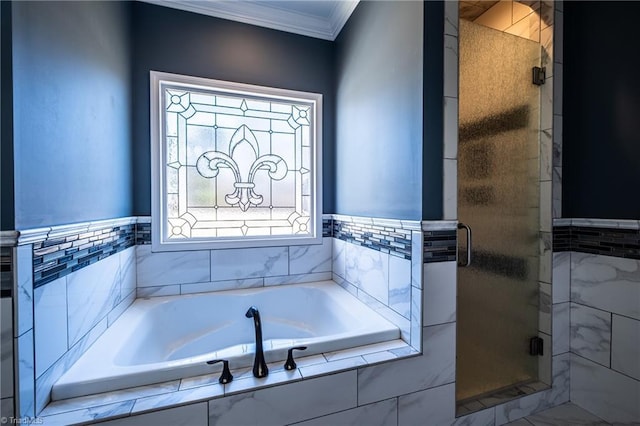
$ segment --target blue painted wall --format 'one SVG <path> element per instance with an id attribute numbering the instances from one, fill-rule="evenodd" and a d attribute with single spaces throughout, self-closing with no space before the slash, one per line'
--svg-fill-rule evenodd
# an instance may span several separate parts
<path id="1" fill-rule="evenodd" d="M 340 214 L 421 220 L 422 213 L 423 81 L 423 2 L 360 2 L 336 41 L 337 58 L 336 91 L 336 197 L 335 212 Z"/>
<path id="2" fill-rule="evenodd" d="M 332 213 L 334 208 L 333 196 L 334 120 L 334 54 L 333 43 L 326 41 L 162 7 L 136 2 L 133 6 L 132 24 L 133 32 L 133 124 L 134 190 L 135 194 L 134 215 L 151 215 L 149 111 L 149 71 L 151 70 L 319 93 L 323 94 L 324 117 L 323 136 L 323 207 L 325 213 Z"/>
<path id="3" fill-rule="evenodd" d="M 14 230 L 14 225 L 13 144 L 12 66 L 11 31 L 11 2 L 3 1 L 0 5 L 0 118 L 0 230 Z"/>
<path id="4" fill-rule="evenodd" d="M 120 2 L 13 2 L 13 78 L 15 182 L 15 225 L 18 229 L 127 216 L 132 214 L 131 151 L 129 3 Z"/>
<path id="5" fill-rule="evenodd" d="M 640 219 L 640 80 L 638 74 L 640 67 L 637 39 L 637 18 L 640 14 L 640 2 L 565 2 L 564 16 L 563 101 L 563 217 L 576 217 L 623 219 Z"/>
<path id="6" fill-rule="evenodd" d="M 424 59 L 423 70 L 424 74 L 423 97 L 423 145 L 422 168 L 423 177 L 422 186 L 422 219 L 429 220 L 441 220 L 443 216 L 443 137 L 444 117 L 443 105 L 444 59 L 444 1 L 425 1 L 424 6 Z"/>

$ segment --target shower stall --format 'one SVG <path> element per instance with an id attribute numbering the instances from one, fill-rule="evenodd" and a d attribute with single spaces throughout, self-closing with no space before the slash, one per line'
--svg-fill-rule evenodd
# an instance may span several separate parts
<path id="1" fill-rule="evenodd" d="M 471 229 L 469 237 L 459 232 L 459 261 L 457 291 L 457 340 L 456 397 L 459 406 L 477 400 L 482 408 L 502 401 L 496 395 L 515 397 L 522 394 L 521 387 L 539 383 L 539 365 L 543 349 L 539 337 L 539 286 L 541 226 L 540 179 L 540 128 L 541 86 L 544 82 L 544 70 L 541 66 L 542 52 L 539 36 L 537 41 L 465 19 L 461 10 L 459 26 L 459 126 L 458 159 L 458 221 Z M 466 256 L 468 239 L 472 236 L 470 259 Z"/>

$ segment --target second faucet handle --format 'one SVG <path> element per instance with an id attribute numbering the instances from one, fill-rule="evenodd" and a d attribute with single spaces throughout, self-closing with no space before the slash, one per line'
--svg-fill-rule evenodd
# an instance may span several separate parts
<path id="1" fill-rule="evenodd" d="M 229 366 L 229 362 L 230 361 L 226 360 L 219 359 L 217 360 L 206 361 L 208 362 L 206 363 L 211 365 L 216 363 L 223 362 L 223 370 L 221 375 L 218 381 L 219 381 L 220 384 L 225 384 L 229 383 L 233 380 L 233 376 L 230 371 Z"/>
<path id="2" fill-rule="evenodd" d="M 293 351 L 296 350 L 305 350 L 308 348 L 305 346 L 300 346 L 296 347 L 293 347 L 288 350 L 288 354 L 287 359 L 284 365 L 284 369 L 287 370 L 291 370 L 295 369 L 297 365 L 296 364 L 293 357 Z"/>

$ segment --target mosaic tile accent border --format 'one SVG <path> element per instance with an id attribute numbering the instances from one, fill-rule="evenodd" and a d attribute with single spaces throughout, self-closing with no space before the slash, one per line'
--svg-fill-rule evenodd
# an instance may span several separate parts
<path id="1" fill-rule="evenodd" d="M 146 245 L 151 244 L 151 222 L 138 222 L 135 226 L 135 245 Z"/>
<path id="2" fill-rule="evenodd" d="M 4 298 L 12 296 L 13 280 L 13 247 L 3 246 L 0 249 L 0 297 Z"/>
<path id="3" fill-rule="evenodd" d="M 333 235 L 332 229 L 333 225 L 333 219 L 331 218 L 323 218 L 322 221 L 322 234 L 323 238 L 326 237 L 332 237 Z"/>
<path id="4" fill-rule="evenodd" d="M 369 224 L 360 222 L 349 222 L 333 218 L 331 227 L 332 231 L 332 237 L 378 251 L 409 260 L 411 260 L 411 230 L 395 226 L 386 226 L 373 223 Z"/>
<path id="5" fill-rule="evenodd" d="M 33 244 L 33 277 L 34 289 L 53 281 L 135 245 L 135 223 L 126 225 L 113 226 L 70 235 L 63 237 L 48 238 Z"/>
<path id="6" fill-rule="evenodd" d="M 455 261 L 457 254 L 457 232 L 454 228 L 453 230 L 427 230 L 423 231 L 423 263 L 429 263 L 451 261 Z"/>
<path id="7" fill-rule="evenodd" d="M 560 226 L 554 227 L 553 242 L 553 249 L 555 252 L 568 251 L 572 251 L 617 257 L 636 259 L 640 259 L 640 229 L 598 227 L 596 226 L 580 226 L 572 225 L 570 226 Z"/>

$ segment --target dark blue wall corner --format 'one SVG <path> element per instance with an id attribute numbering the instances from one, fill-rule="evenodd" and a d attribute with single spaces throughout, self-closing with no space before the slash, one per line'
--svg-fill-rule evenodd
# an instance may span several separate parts
<path id="1" fill-rule="evenodd" d="M 576 217 L 623 219 L 640 219 L 640 81 L 638 74 L 640 59 L 638 54 L 636 23 L 640 10 L 640 2 L 565 2 L 564 16 L 563 101 L 563 217 Z"/>
<path id="2" fill-rule="evenodd" d="M 14 193 L 13 140 L 13 117 L 12 58 L 12 27 L 11 10 L 12 3 L 8 1 L 1 1 L 0 6 L 0 132 L 0 230 L 13 230 L 15 226 L 14 219 Z"/>
<path id="3" fill-rule="evenodd" d="M 134 173 L 134 215 L 149 215 L 151 210 L 149 111 L 149 71 L 151 70 L 311 92 L 323 94 L 323 195 L 324 213 L 334 212 L 334 135 L 334 50 L 331 42 L 147 4 L 136 2 L 133 6 L 133 119 L 134 127 L 133 154 L 135 166 Z"/>
<path id="4" fill-rule="evenodd" d="M 13 2 L 13 95 L 14 129 L 15 227 L 20 229 L 132 215 L 131 139 L 130 28 L 130 4 L 125 2 L 108 2 Z"/>
<path id="5" fill-rule="evenodd" d="M 444 1 L 425 1 L 424 6 L 424 86 L 423 90 L 424 106 L 422 170 L 423 174 L 422 189 L 422 220 L 441 220 L 443 216 L 443 125 L 443 107 L 444 55 L 443 51 L 444 39 Z"/>
<path id="6" fill-rule="evenodd" d="M 422 216 L 422 193 L 423 89 L 423 2 L 360 2 L 336 41 L 336 188 L 336 213 L 352 215 L 420 220 Z"/>

